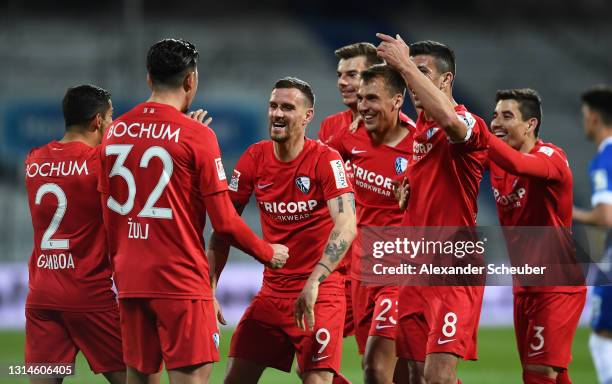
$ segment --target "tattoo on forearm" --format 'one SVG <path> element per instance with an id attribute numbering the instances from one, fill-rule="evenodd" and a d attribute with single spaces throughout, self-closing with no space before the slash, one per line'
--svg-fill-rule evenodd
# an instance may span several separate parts
<path id="1" fill-rule="evenodd" d="M 335 231 L 332 231 L 331 235 L 330 236 L 330 240 L 335 240 L 339 237 L 340 233 Z"/>
<path id="2" fill-rule="evenodd" d="M 340 243 L 331 242 L 327 245 L 325 249 L 324 254 L 328 256 L 331 261 L 335 263 L 339 260 L 341 255 L 347 250 L 348 246 L 348 242 L 345 240 L 340 240 Z"/>
<path id="3" fill-rule="evenodd" d="M 321 283 L 327 278 L 327 275 L 323 274 L 319 277 L 318 282 Z"/>
<path id="4" fill-rule="evenodd" d="M 343 200 L 342 196 L 340 196 L 337 198 L 338 206 L 338 211 L 339 213 L 343 213 L 344 212 L 343 205 Z"/>

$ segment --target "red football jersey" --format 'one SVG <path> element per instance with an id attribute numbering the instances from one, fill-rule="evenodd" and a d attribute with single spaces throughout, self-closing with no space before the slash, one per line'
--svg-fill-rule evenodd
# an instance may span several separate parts
<path id="1" fill-rule="evenodd" d="M 319 132 L 318 137 L 320 141 L 327 144 L 331 140 L 334 138 L 334 135 L 340 132 L 344 129 L 349 127 L 353 120 L 352 110 L 348 109 L 329 116 L 324 119 L 321 123 Z M 362 122 L 360 125 L 364 124 Z"/>
<path id="2" fill-rule="evenodd" d="M 287 162 L 278 161 L 274 153 L 273 142 L 268 140 L 251 145 L 239 160 L 233 173 L 229 188 L 232 200 L 240 204 L 247 204 L 253 191 L 259 207 L 263 236 L 268 243 L 279 243 L 288 246 L 290 256 L 284 267 L 279 269 L 265 268 L 263 282 L 262 293 L 278 297 L 294 297 L 301 291 L 308 277 L 321 258 L 334 224 L 327 206 L 327 201 L 345 193 L 352 192 L 352 187 L 346 175 L 343 163 L 339 154 L 322 143 L 306 138 L 303 150 L 294 160 Z M 344 294 L 343 276 L 336 270 L 320 285 L 319 294 Z"/>
<path id="3" fill-rule="evenodd" d="M 543 178 L 514 175 L 505 171 L 492 161 L 489 162 L 491 184 L 496 202 L 500 224 L 505 227 L 518 227 L 527 226 L 571 228 L 572 222 L 573 192 L 573 177 L 564 151 L 553 144 L 538 140 L 529 154 L 547 161 L 551 168 L 556 168 L 561 176 L 559 180 L 550 180 Z M 526 257 L 533 252 L 540 254 L 546 254 L 547 245 L 541 243 L 547 241 L 534 235 L 533 239 L 518 234 L 520 238 L 518 247 Z M 565 286 L 521 287 L 515 286 L 515 291 L 522 292 L 526 291 L 549 292 L 572 292 L 584 290 L 582 286 Z M 558 241 L 569 241 L 569 238 L 563 239 L 562 232 Z M 551 233 L 547 238 L 552 239 L 557 234 Z M 554 255 L 546 261 L 552 262 Z"/>
<path id="4" fill-rule="evenodd" d="M 98 148 L 93 148 L 82 142 L 75 141 L 66 143 L 53 142 L 31 151 L 25 161 L 25 180 L 34 233 L 34 245 L 29 264 L 29 292 L 25 307 L 77 311 L 107 310 L 116 306 L 115 294 L 112 290 L 111 269 L 102 217 L 101 199 L 97 189 L 100 162 Z"/>
<path id="5" fill-rule="evenodd" d="M 357 221 L 358 227 L 371 226 L 399 226 L 402 222 L 403 213 L 400 209 L 393 193 L 392 181 L 405 172 L 412 154 L 412 143 L 415 127 L 411 119 L 401 113 L 400 118 L 403 125 L 408 131 L 406 137 L 394 147 L 382 144 L 378 145 L 373 142 L 369 134 L 364 127 L 360 127 L 355 133 L 351 133 L 347 126 L 336 132 L 327 144 L 338 151 L 342 158 L 350 162 L 354 177 L 353 182 L 357 207 Z M 351 263 L 351 275 L 357 279 L 360 274 L 360 253 L 357 246 L 354 246 Z"/>
<path id="6" fill-rule="evenodd" d="M 413 144 L 413 155 L 406 172 L 411 188 L 410 196 L 403 220 L 402 225 L 419 227 L 432 226 L 474 226 L 476 223 L 478 191 L 483 172 L 483 167 L 486 157 L 486 123 L 479 117 L 468 112 L 462 104 L 455 107 L 456 115 L 468 126 L 468 136 L 465 142 L 451 143 L 444 131 L 434 120 L 426 120 L 424 114 L 420 113 L 416 126 Z"/>
<path id="7" fill-rule="evenodd" d="M 191 119 L 170 105 L 148 102 L 140 104 L 113 122 L 102 142 L 102 173 L 100 188 L 104 195 L 105 223 L 109 229 L 109 243 L 120 298 L 135 297 L 147 297 L 189 299 L 211 299 L 208 263 L 204 248 L 203 232 L 206 212 L 204 197 L 228 189 L 216 135 L 211 129 Z"/>

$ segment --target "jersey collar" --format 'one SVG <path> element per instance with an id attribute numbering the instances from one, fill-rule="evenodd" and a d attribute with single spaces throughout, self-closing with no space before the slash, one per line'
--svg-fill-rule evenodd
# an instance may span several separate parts
<path id="1" fill-rule="evenodd" d="M 612 136 L 608 136 L 610 137 L 605 138 L 600 144 L 598 148 L 598 153 L 601 153 L 608 145 L 612 144 Z"/>

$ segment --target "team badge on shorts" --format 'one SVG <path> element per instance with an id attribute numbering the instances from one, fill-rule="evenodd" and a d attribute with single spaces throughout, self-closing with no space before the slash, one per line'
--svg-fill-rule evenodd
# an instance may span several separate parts
<path id="1" fill-rule="evenodd" d="M 305 194 L 309 192 L 310 188 L 310 178 L 306 176 L 298 176 L 295 180 L 296 185 L 300 190 L 302 192 Z"/>
<path id="2" fill-rule="evenodd" d="M 395 160 L 395 168 L 396 172 L 398 175 L 403 173 L 406 169 L 408 164 L 408 160 L 402 157 L 397 157 Z"/>
<path id="3" fill-rule="evenodd" d="M 220 339 L 219 333 L 216 332 L 212 335 L 214 343 L 217 350 L 219 349 Z"/>

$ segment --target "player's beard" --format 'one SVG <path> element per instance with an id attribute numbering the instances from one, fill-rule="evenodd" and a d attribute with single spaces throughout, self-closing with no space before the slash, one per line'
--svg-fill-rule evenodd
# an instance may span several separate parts
<path id="1" fill-rule="evenodd" d="M 289 133 L 290 129 L 290 123 L 284 120 L 280 120 L 275 122 L 281 122 L 286 124 L 284 128 L 282 128 L 283 133 L 279 134 L 275 134 L 274 131 L 279 128 L 274 128 L 274 126 L 275 121 L 270 123 L 270 139 L 278 143 L 284 143 L 288 141 L 290 137 Z"/>

